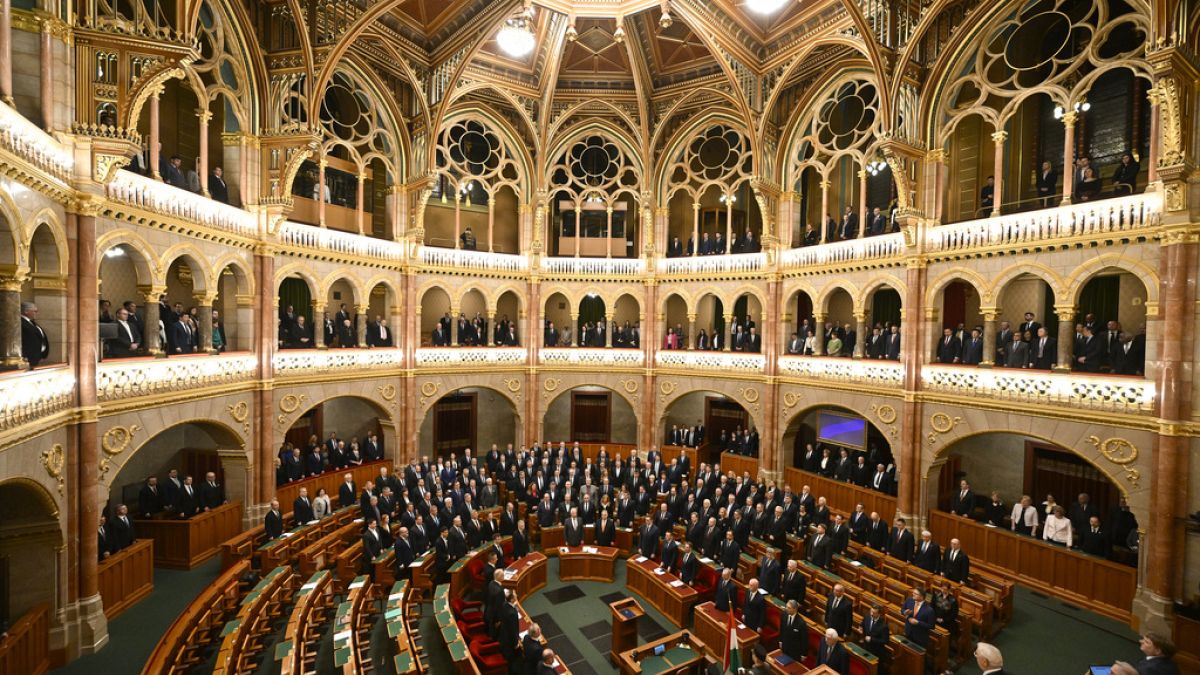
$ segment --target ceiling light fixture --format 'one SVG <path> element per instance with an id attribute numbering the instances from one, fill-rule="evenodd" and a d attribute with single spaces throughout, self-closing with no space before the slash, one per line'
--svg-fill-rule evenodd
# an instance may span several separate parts
<path id="1" fill-rule="evenodd" d="M 623 26 L 623 17 L 617 15 L 616 20 L 616 27 L 613 34 L 614 41 L 618 44 L 624 43 L 625 33 Z"/>
<path id="2" fill-rule="evenodd" d="M 751 12 L 762 15 L 766 15 L 771 14 L 777 11 L 787 4 L 788 0 L 747 0 L 746 6 Z"/>
<path id="3" fill-rule="evenodd" d="M 673 19 L 669 12 L 669 6 L 667 1 L 663 0 L 661 4 L 661 14 L 659 22 L 661 29 L 666 30 L 672 25 Z"/>
<path id="4" fill-rule="evenodd" d="M 578 38 L 578 32 L 575 25 L 575 18 L 574 14 L 568 15 L 568 25 L 565 37 L 570 42 L 575 42 Z"/>
<path id="5" fill-rule="evenodd" d="M 867 172 L 870 176 L 877 176 L 889 167 L 883 159 L 877 159 L 867 164 L 866 168 Z"/>
<path id="6" fill-rule="evenodd" d="M 1073 108 L 1076 113 L 1089 111 L 1091 107 L 1091 104 L 1085 100 L 1081 102 L 1076 102 L 1073 104 Z M 1061 119 L 1064 114 L 1064 109 L 1060 106 L 1056 106 L 1053 111 L 1054 119 Z"/>
<path id="7" fill-rule="evenodd" d="M 496 39 L 501 49 L 508 55 L 515 58 L 523 58 L 533 51 L 536 40 L 529 26 L 529 20 L 523 16 L 508 20 L 498 33 Z"/>

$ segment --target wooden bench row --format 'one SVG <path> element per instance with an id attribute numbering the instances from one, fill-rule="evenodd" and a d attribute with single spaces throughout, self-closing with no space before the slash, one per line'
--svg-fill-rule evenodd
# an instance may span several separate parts
<path id="1" fill-rule="evenodd" d="M 242 560 L 223 572 L 194 599 L 175 620 L 162 637 L 142 670 L 143 675 L 170 675 L 186 673 L 204 660 L 199 655 L 201 650 L 215 641 L 217 630 L 225 624 L 225 616 L 237 608 L 242 594 L 240 579 L 251 569 L 249 561 Z"/>
<path id="2" fill-rule="evenodd" d="M 372 661 L 369 655 L 370 633 L 372 625 L 373 614 L 371 610 L 372 584 L 367 576 L 359 576 L 349 585 L 345 601 L 339 604 L 336 611 L 333 630 L 334 668 L 345 675 L 355 675 L 372 670 Z"/>
<path id="3" fill-rule="evenodd" d="M 316 672 L 317 644 L 328 619 L 328 612 L 333 607 L 334 592 L 332 574 L 327 570 L 320 570 L 311 575 L 296 593 L 296 600 L 285 628 L 283 641 L 278 644 L 273 659 L 280 664 L 280 675 L 310 675 Z"/>
<path id="4" fill-rule="evenodd" d="M 214 668 L 214 675 L 241 675 L 253 672 L 257 667 L 255 660 L 262 652 L 265 646 L 263 640 L 269 633 L 269 623 L 282 615 L 283 608 L 290 603 L 295 591 L 294 584 L 295 574 L 290 566 L 280 566 L 271 571 L 244 597 L 234 618 L 228 621 L 222 631 L 222 639 Z"/>

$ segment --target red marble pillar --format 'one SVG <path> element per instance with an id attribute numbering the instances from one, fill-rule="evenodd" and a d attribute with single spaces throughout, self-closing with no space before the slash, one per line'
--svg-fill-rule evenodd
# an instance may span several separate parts
<path id="1" fill-rule="evenodd" d="M 527 284 L 527 301 L 523 335 L 518 335 L 519 342 L 527 347 L 527 364 L 533 365 L 538 363 L 539 347 L 544 339 L 542 327 L 542 302 L 540 296 L 540 282 L 535 278 Z M 538 417 L 538 401 L 540 400 L 539 383 L 535 367 L 530 367 L 525 378 L 524 415 L 524 434 L 523 443 L 527 446 L 532 444 L 540 435 L 541 421 Z"/>
<path id="2" fill-rule="evenodd" d="M 160 111 L 160 92 L 155 92 L 150 97 L 147 103 L 149 107 L 149 138 L 148 143 L 150 174 L 154 179 L 163 180 L 159 170 L 161 158 Z"/>
<path id="3" fill-rule="evenodd" d="M 82 413 L 80 423 L 76 425 L 76 445 L 79 457 L 76 479 L 79 519 L 77 532 L 79 557 L 79 599 L 86 599 L 98 595 L 98 530 L 100 511 L 100 497 L 98 493 L 99 462 L 96 383 L 96 365 L 98 357 L 98 257 L 96 249 L 96 219 L 93 211 L 74 215 L 76 228 L 75 251 L 72 257 L 77 304 L 76 337 L 74 371 L 77 381 L 78 406 Z"/>
<path id="4" fill-rule="evenodd" d="M 54 83 L 55 71 L 53 59 L 53 37 L 51 31 L 51 23 L 47 20 L 42 23 L 39 43 L 41 67 L 40 92 L 40 100 L 42 112 L 42 127 L 48 131 L 52 131 L 54 124 Z"/>
<path id="5" fill-rule="evenodd" d="M 12 48 L 12 36 L 13 32 L 12 19 L 12 10 L 10 0 L 0 0 L 0 96 L 9 106 L 13 105 Z"/>
<path id="6" fill-rule="evenodd" d="M 920 510 L 922 406 L 916 397 L 907 393 L 915 393 L 919 388 L 921 363 L 921 342 L 920 319 L 923 314 L 922 296 L 928 271 L 924 264 L 914 260 L 910 262 L 907 272 L 901 331 L 901 362 L 904 366 L 903 388 L 906 393 L 901 407 L 900 440 L 892 449 L 897 466 L 897 508 L 903 514 L 918 514 Z"/>
<path id="7" fill-rule="evenodd" d="M 783 302 L 782 296 L 782 284 L 777 280 L 772 279 L 767 282 L 767 301 L 764 309 L 765 313 L 760 324 L 762 329 L 760 338 L 765 359 L 764 373 L 767 379 L 762 398 L 762 404 L 764 427 L 760 432 L 760 451 L 759 462 L 760 470 L 775 473 L 780 472 L 779 459 L 779 441 L 778 418 L 776 402 L 778 387 L 774 382 L 777 372 L 777 358 L 781 341 L 782 323 L 780 319 L 780 308 Z"/>
<path id="8" fill-rule="evenodd" d="M 259 356 L 258 375 L 260 382 L 271 382 L 273 378 L 273 356 L 276 348 L 275 337 L 277 318 L 274 310 L 276 305 L 275 262 L 273 251 L 267 250 L 255 254 L 255 270 L 257 275 L 258 309 L 255 315 L 255 335 L 257 339 Z M 260 387 L 255 393 L 255 435 L 257 446 L 256 469 L 258 473 L 256 482 L 255 499 L 257 504 L 267 503 L 273 498 L 275 491 L 274 460 L 276 453 L 273 436 L 274 397 L 271 387 Z"/>

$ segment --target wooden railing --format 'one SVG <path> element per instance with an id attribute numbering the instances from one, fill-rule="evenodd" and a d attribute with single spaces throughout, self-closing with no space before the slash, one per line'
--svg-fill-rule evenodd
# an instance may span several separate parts
<path id="1" fill-rule="evenodd" d="M 785 473 L 785 482 L 798 494 L 803 485 L 809 485 L 814 496 L 825 497 L 831 510 L 839 510 L 845 513 L 851 513 L 856 503 L 862 503 L 866 512 L 878 512 L 885 522 L 889 522 L 897 513 L 897 501 L 895 497 L 873 490 L 852 484 L 823 477 L 817 474 L 793 468 L 786 468 Z"/>
<path id="2" fill-rule="evenodd" d="M 758 458 L 744 456 L 728 452 L 722 452 L 720 458 L 720 469 L 721 473 L 726 474 L 732 470 L 739 477 L 748 471 L 753 480 L 758 478 L 759 462 Z M 793 485 L 793 489 L 798 490 L 799 486 Z"/>
<path id="3" fill-rule="evenodd" d="M 327 622 L 325 618 L 327 609 L 332 606 L 334 595 L 330 572 L 324 570 L 314 574 L 300 588 L 285 630 L 283 646 L 276 648 L 275 660 L 280 663 L 280 675 L 289 675 L 314 671 L 318 643 L 322 631 Z"/>
<path id="4" fill-rule="evenodd" d="M 203 661 L 199 651 L 212 642 L 215 629 L 224 623 L 224 615 L 236 607 L 240 597 L 240 578 L 250 570 L 249 561 L 240 561 L 222 574 L 202 591 L 184 610 L 171 625 L 161 639 L 142 670 L 142 675 L 168 675 L 190 672 Z"/>
<path id="5" fill-rule="evenodd" d="M 939 511 L 929 513 L 929 530 L 937 532 L 940 539 L 958 538 L 970 556 L 973 569 L 982 565 L 993 568 L 1003 575 L 1039 591 L 1082 606 L 1093 611 L 1126 622 L 1132 620 L 1132 603 L 1137 584 L 1135 568 L 1077 552 L 1000 528 L 985 526 L 968 519 Z"/>
<path id="6" fill-rule="evenodd" d="M 222 633 L 222 640 L 213 669 L 213 675 L 231 675 L 250 672 L 256 669 L 255 659 L 265 650 L 264 638 L 272 632 L 270 623 L 281 616 L 283 606 L 290 603 L 294 588 L 294 574 L 291 567 L 277 567 L 266 575 L 243 600 L 235 617 L 226 623 Z"/>
<path id="7" fill-rule="evenodd" d="M 132 545 L 100 562 L 98 568 L 98 584 L 106 618 L 110 621 L 153 591 L 154 583 L 154 548 L 152 539 L 139 539 Z"/>
<path id="8" fill-rule="evenodd" d="M 344 474 L 348 473 L 352 475 L 360 494 L 367 480 L 372 480 L 379 475 L 379 467 L 386 466 L 392 471 L 394 465 L 392 461 L 385 459 L 338 471 L 331 471 L 321 475 L 285 484 L 276 488 L 276 498 L 280 503 L 281 511 L 289 512 L 301 488 L 307 488 L 309 500 L 315 499 L 320 488 L 326 489 L 332 501 L 336 502 L 340 486 L 343 481 Z M 339 507 L 344 505 L 334 504 Z"/>
<path id="9" fill-rule="evenodd" d="M 6 638 L 0 642 L 0 673 L 7 673 L 27 675 L 39 675 L 49 670 L 49 644 L 50 608 L 48 604 L 41 604 L 34 607 L 18 620 L 9 630 Z"/>
<path id="10" fill-rule="evenodd" d="M 188 519 L 175 519 L 165 518 L 134 521 L 139 537 L 154 539 L 154 561 L 156 565 L 172 568 L 191 569 L 219 552 L 222 543 L 238 534 L 241 529 L 242 503 L 232 502 Z"/>

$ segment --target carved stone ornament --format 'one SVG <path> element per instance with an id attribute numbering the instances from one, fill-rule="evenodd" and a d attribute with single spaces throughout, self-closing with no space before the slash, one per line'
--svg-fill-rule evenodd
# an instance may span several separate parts
<path id="1" fill-rule="evenodd" d="M 134 435 L 142 428 L 135 424 L 128 427 L 114 427 L 107 430 L 101 438 L 101 448 L 106 456 L 102 458 L 99 464 L 99 479 L 103 482 L 112 468 L 112 459 L 127 449 L 131 443 Z"/>
<path id="2" fill-rule="evenodd" d="M 277 419 L 278 424 L 282 426 L 287 420 L 287 416 L 295 412 L 299 409 L 302 404 L 307 398 L 305 394 L 295 395 L 290 394 L 280 398 L 279 407 L 283 414 L 280 414 Z"/>
<path id="3" fill-rule="evenodd" d="M 1097 435 L 1088 436 L 1087 441 L 1095 447 L 1105 459 L 1121 467 L 1125 474 L 1125 478 L 1132 484 L 1136 486 L 1140 479 L 1140 470 L 1130 466 L 1139 456 L 1139 449 L 1126 439 L 1117 437 L 1101 440 Z"/>
<path id="4" fill-rule="evenodd" d="M 419 390 L 421 395 L 419 399 L 419 405 L 423 410 L 435 399 L 441 387 L 441 381 L 426 381 L 420 386 Z"/>
<path id="5" fill-rule="evenodd" d="M 659 383 L 660 401 L 665 404 L 668 398 L 675 392 L 678 387 L 677 383 L 673 381 L 665 380 Z"/>
<path id="6" fill-rule="evenodd" d="M 897 413 L 893 406 L 885 404 L 877 406 L 873 404 L 871 405 L 871 409 L 882 423 L 887 424 L 891 424 L 895 422 L 897 418 Z"/>
<path id="7" fill-rule="evenodd" d="M 65 458 L 64 447 L 60 444 L 54 444 L 51 448 L 42 452 L 42 462 L 49 476 L 56 480 L 58 491 L 60 496 L 64 494 L 65 480 L 63 473 L 65 462 Z"/>
<path id="8" fill-rule="evenodd" d="M 389 384 L 378 388 L 378 391 L 381 397 L 386 401 L 391 402 L 396 398 L 397 390 L 396 385 Z"/>
<path id="9" fill-rule="evenodd" d="M 96 153 L 94 157 L 93 179 L 100 183 L 107 183 L 115 176 L 116 172 L 130 164 L 130 158 L 123 156 Z"/>
<path id="10" fill-rule="evenodd" d="M 241 401 L 235 404 L 227 406 L 228 413 L 235 422 L 242 425 L 244 433 L 248 434 L 250 432 L 249 413 L 249 404 L 245 401 Z"/>
<path id="11" fill-rule="evenodd" d="M 942 412 L 937 412 L 932 415 L 929 422 L 930 426 L 933 430 L 927 436 L 927 440 L 930 445 L 936 444 L 938 440 L 939 434 L 945 434 L 951 431 L 962 421 L 962 417 L 954 417 Z"/>

